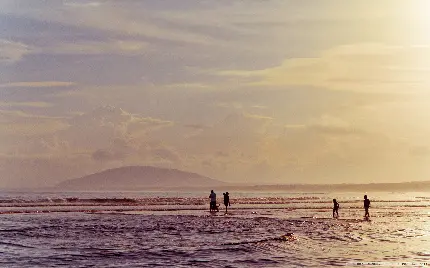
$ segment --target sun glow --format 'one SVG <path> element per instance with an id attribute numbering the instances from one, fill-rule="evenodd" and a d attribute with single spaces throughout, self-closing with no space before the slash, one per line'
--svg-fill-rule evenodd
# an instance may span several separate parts
<path id="1" fill-rule="evenodd" d="M 406 29 L 405 38 L 409 38 L 413 39 L 421 40 L 421 45 L 425 44 L 428 45 L 430 44 L 430 18 L 429 14 L 430 8 L 430 1 L 422 0 L 415 1 L 402 1 L 402 5 L 399 7 L 399 11 L 404 15 L 401 19 L 402 26 L 399 27 Z"/>

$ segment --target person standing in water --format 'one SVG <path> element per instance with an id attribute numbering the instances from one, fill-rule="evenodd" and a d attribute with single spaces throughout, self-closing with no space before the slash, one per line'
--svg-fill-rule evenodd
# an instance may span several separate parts
<path id="1" fill-rule="evenodd" d="M 225 212 L 227 215 L 227 207 L 230 206 L 229 195 L 229 193 L 227 192 L 222 194 L 225 196 L 224 197 L 224 204 L 226 208 L 225 207 Z"/>
<path id="2" fill-rule="evenodd" d="M 340 206 L 338 202 L 337 203 L 336 199 L 333 199 L 333 218 L 335 218 L 335 212 L 336 214 L 336 218 L 338 218 L 339 217 L 338 210 Z"/>
<path id="3" fill-rule="evenodd" d="M 211 194 L 209 195 L 210 201 L 210 212 L 215 211 L 219 211 L 216 205 L 216 195 L 214 191 L 212 190 L 211 189 Z"/>
<path id="4" fill-rule="evenodd" d="M 370 201 L 367 197 L 367 195 L 364 195 L 364 205 L 365 213 L 364 217 L 367 218 L 369 218 L 370 217 L 369 210 L 370 205 Z"/>

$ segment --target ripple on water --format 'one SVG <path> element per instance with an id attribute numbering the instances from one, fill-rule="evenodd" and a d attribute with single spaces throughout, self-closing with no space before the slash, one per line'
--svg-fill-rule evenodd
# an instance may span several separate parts
<path id="1" fill-rule="evenodd" d="M 328 218 L 322 208 L 297 210 L 292 213 L 283 209 L 255 208 L 235 211 L 227 217 L 223 215 L 215 216 L 208 215 L 204 212 L 165 212 L 161 214 L 122 214 L 118 213 L 104 214 L 62 213 L 18 215 L 2 215 L 0 246 L 0 265 L 13 263 L 7 267 L 41 267 L 66 265 L 82 266 L 117 267 L 166 266 L 187 267 L 191 266 L 208 267 L 247 267 L 251 266 L 262 267 L 306 266 L 310 267 L 333 266 L 342 266 L 351 261 L 389 261 L 398 262 L 413 259 L 423 260 L 429 258 L 430 232 L 425 212 L 411 208 L 404 212 L 399 210 L 392 213 L 386 210 L 372 211 L 377 216 L 367 223 L 361 219 L 362 214 L 352 210 L 342 210 L 344 218 L 336 219 Z M 196 202 L 196 200 L 184 199 L 179 202 Z M 269 202 L 279 202 L 274 199 Z"/>

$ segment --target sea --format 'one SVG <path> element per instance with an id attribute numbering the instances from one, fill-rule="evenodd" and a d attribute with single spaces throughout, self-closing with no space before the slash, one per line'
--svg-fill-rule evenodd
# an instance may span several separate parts
<path id="1" fill-rule="evenodd" d="M 209 191 L 169 192 L 156 191 L 148 192 L 0 192 L 0 267 L 221 267 L 430 267 L 430 192 L 342 192 L 293 193 L 289 192 L 230 192 L 230 205 L 226 214 L 222 199 L 222 189 L 214 191 L 218 194 L 219 212 L 209 213 Z M 363 199 L 365 193 L 371 201 L 370 218 L 364 218 Z M 340 203 L 338 219 L 332 216 L 333 197 Z"/>

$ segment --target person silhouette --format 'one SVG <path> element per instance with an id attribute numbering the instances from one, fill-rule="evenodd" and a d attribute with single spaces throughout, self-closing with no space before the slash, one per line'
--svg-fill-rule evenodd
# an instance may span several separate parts
<path id="1" fill-rule="evenodd" d="M 370 216 L 369 209 L 370 205 L 370 201 L 367 196 L 368 195 L 364 195 L 364 205 L 365 213 L 364 217 L 367 218 L 371 217 Z"/>
<path id="2" fill-rule="evenodd" d="M 225 207 L 225 212 L 227 215 L 227 207 L 230 206 L 229 195 L 229 193 L 227 192 L 225 193 L 223 193 L 224 199 L 224 204 L 226 208 Z"/>
<path id="3" fill-rule="evenodd" d="M 210 212 L 215 211 L 219 211 L 216 205 L 216 193 L 212 190 L 211 189 L 211 194 L 209 195 L 210 201 Z"/>
<path id="4" fill-rule="evenodd" d="M 335 218 L 335 214 L 336 212 L 336 217 L 339 217 L 338 210 L 340 206 L 338 202 L 337 203 L 336 199 L 333 199 L 333 218 Z"/>

